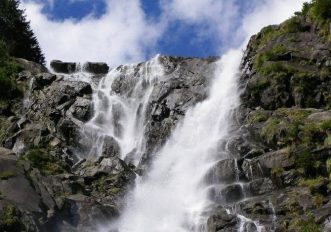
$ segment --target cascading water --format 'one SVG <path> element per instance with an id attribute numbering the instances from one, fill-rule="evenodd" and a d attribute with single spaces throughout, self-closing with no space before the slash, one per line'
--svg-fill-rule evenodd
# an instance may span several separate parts
<path id="1" fill-rule="evenodd" d="M 94 103 L 94 116 L 86 125 L 83 134 L 83 141 L 92 144 L 89 154 L 89 157 L 93 156 L 97 157 L 101 155 L 104 141 L 106 137 L 114 138 L 120 146 L 121 154 L 120 158 L 135 165 L 139 162 L 141 156 L 144 152 L 145 145 L 144 144 L 145 113 L 149 97 L 152 92 L 155 82 L 158 82 L 163 73 L 162 67 L 159 61 L 159 56 L 156 56 L 154 59 L 141 65 L 125 65 L 113 70 L 99 82 L 98 86 L 94 91 L 93 101 Z M 120 86 L 122 81 L 127 81 L 125 87 Z M 92 136 L 92 142 L 88 141 Z"/>
<path id="2" fill-rule="evenodd" d="M 215 80 L 208 99 L 198 104 L 187 112 L 185 117 L 175 130 L 161 150 L 154 155 L 154 161 L 147 175 L 142 177 L 137 180 L 135 188 L 126 200 L 127 204 L 125 209 L 117 224 L 112 226 L 122 232 L 126 232 L 189 231 L 205 231 L 206 218 L 203 213 L 211 203 L 208 199 L 208 187 L 203 180 L 206 174 L 215 163 L 221 159 L 229 158 L 227 153 L 220 149 L 221 142 L 227 140 L 231 126 L 231 114 L 238 104 L 237 78 L 242 52 L 233 50 L 224 55 L 219 62 Z"/>

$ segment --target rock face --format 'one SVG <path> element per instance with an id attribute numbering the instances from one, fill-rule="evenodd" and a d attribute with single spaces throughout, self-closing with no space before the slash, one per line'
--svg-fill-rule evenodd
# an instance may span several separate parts
<path id="1" fill-rule="evenodd" d="M 97 230 L 97 226 L 116 218 L 122 209 L 124 196 L 128 188 L 134 183 L 137 173 L 147 167 L 151 158 L 150 155 L 163 144 L 178 121 L 184 116 L 187 109 L 207 97 L 210 82 L 217 58 L 199 59 L 161 56 L 160 61 L 164 71 L 162 81 L 156 82 L 146 105 L 145 128 L 143 133 L 146 138 L 146 150 L 137 168 L 128 161 L 123 161 L 120 157 L 122 151 L 117 140 L 109 136 L 104 138 L 100 157 L 86 153 L 94 151 L 88 148 L 91 142 L 82 137 L 82 130 L 93 115 L 92 95 L 93 91 L 90 83 L 71 79 L 63 76 L 49 73 L 44 69 L 29 65 L 26 70 L 19 74 L 19 80 L 25 87 L 25 99 L 8 99 L 8 106 L 0 115 L 0 188 L 1 193 L 0 206 L 0 229 L 6 231 L 90 231 Z M 113 83 L 112 88 L 118 95 L 127 95 L 134 86 L 133 80 L 138 80 L 140 74 L 133 73 L 125 79 L 120 78 Z M 53 61 L 51 66 L 57 72 L 70 74 L 76 70 L 76 64 Z M 108 73 L 108 67 L 104 64 L 87 63 L 86 70 L 98 75 Z M 146 65 L 142 63 L 137 65 L 137 69 Z M 225 174 L 224 178 L 234 178 Z"/>
<path id="2" fill-rule="evenodd" d="M 231 219 L 229 224 L 225 219 L 238 214 L 238 219 L 241 223 L 241 231 L 257 231 L 257 227 L 262 225 L 266 231 L 329 231 L 329 222 L 331 217 L 330 204 L 331 195 L 330 180 L 331 145 L 330 141 L 331 127 L 331 70 L 329 64 L 331 53 L 331 43 L 322 33 L 322 26 L 307 16 L 300 14 L 277 26 L 270 26 L 265 28 L 259 33 L 251 38 L 242 61 L 242 67 L 241 84 L 243 91 L 241 96 L 242 104 L 237 113 L 239 123 L 238 136 L 228 142 L 231 151 L 238 161 L 237 176 L 241 177 L 242 191 L 235 182 L 223 189 L 221 206 L 228 205 L 230 216 L 222 212 L 216 212 L 208 219 L 208 230 L 213 231 L 237 231 L 240 225 Z M 227 171 L 221 171 L 217 173 L 218 178 L 226 178 L 233 169 L 222 164 Z M 248 198 L 241 197 L 242 193 Z"/>

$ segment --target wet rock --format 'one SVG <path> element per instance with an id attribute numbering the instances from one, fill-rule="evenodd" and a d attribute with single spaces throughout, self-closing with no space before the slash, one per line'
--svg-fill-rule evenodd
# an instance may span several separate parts
<path id="1" fill-rule="evenodd" d="M 222 208 L 223 207 L 219 207 L 213 211 L 211 215 L 208 219 L 207 224 L 208 232 L 233 232 L 237 231 L 236 226 L 238 222 L 236 216 L 227 213 L 226 209 Z"/>
<path id="2" fill-rule="evenodd" d="M 119 157 L 120 155 L 120 147 L 118 143 L 113 137 L 107 136 L 104 139 L 102 151 L 102 156 L 106 157 Z"/>
<path id="3" fill-rule="evenodd" d="M 211 194 L 213 199 L 214 200 L 219 203 L 222 204 L 229 203 L 233 203 L 239 201 L 245 197 L 243 186 L 239 184 L 234 184 L 223 187 L 225 186 L 220 186 L 214 187 L 214 188 Z"/>
<path id="4" fill-rule="evenodd" d="M 246 178 L 251 181 L 252 180 L 263 178 L 265 176 L 265 172 L 258 161 L 253 159 L 254 160 L 251 160 L 245 159 L 242 165 L 242 169 L 244 174 L 245 174 Z"/>
<path id="5" fill-rule="evenodd" d="M 42 89 L 44 87 L 49 85 L 57 79 L 57 76 L 53 74 L 49 73 L 42 73 L 44 74 L 39 74 L 35 76 L 35 80 L 32 87 L 33 90 L 38 89 Z"/>
<path id="6" fill-rule="evenodd" d="M 55 72 L 60 73 L 70 74 L 76 72 L 77 64 L 72 62 L 63 62 L 59 60 L 52 60 L 50 64 L 51 67 Z"/>
<path id="7" fill-rule="evenodd" d="M 294 157 L 291 157 L 287 148 L 284 149 L 272 152 L 267 153 L 257 158 L 256 158 L 262 167 L 263 168 L 269 168 L 267 169 L 276 168 L 281 168 L 279 167 L 285 168 L 293 166 L 295 162 Z"/>
<path id="8" fill-rule="evenodd" d="M 91 100 L 89 99 L 84 98 L 80 97 L 77 97 L 75 101 L 70 107 L 68 111 L 69 112 L 74 116 L 72 117 L 74 117 L 83 122 L 85 122 L 89 120 L 92 114 L 91 111 Z"/>
<path id="9" fill-rule="evenodd" d="M 237 169 L 236 160 L 232 159 L 227 159 L 219 161 L 212 169 L 211 167 L 211 169 L 205 177 L 207 182 L 211 184 L 225 184 L 235 182 L 237 178 L 239 169 L 238 171 Z"/>
<path id="10" fill-rule="evenodd" d="M 266 194 L 271 192 L 276 189 L 275 188 L 271 180 L 267 178 L 260 178 L 262 179 L 257 179 L 250 182 L 244 186 L 245 191 L 248 197 L 249 196 L 254 196 Z"/>
<path id="11" fill-rule="evenodd" d="M 245 222 L 243 226 L 243 230 L 241 231 L 246 232 L 258 232 L 257 226 L 252 222 Z"/>

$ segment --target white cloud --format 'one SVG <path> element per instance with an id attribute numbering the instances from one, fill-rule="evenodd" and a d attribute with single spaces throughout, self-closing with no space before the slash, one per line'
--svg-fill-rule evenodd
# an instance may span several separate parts
<path id="1" fill-rule="evenodd" d="M 36 34 L 47 59 L 58 59 L 70 61 L 106 61 L 112 66 L 124 63 L 140 61 L 145 58 L 146 50 L 154 45 L 158 36 L 162 32 L 160 28 L 147 22 L 145 19 L 144 13 L 141 8 L 139 0 L 128 0 L 124 1 L 110 0 L 107 1 L 107 9 L 104 15 L 97 19 L 91 16 L 87 16 L 81 20 L 67 19 L 63 21 L 50 21 L 42 12 L 42 4 L 28 0 L 22 3 L 22 8 L 26 8 L 26 12 L 29 20 L 31 20 L 31 25 Z"/>
<path id="2" fill-rule="evenodd" d="M 232 27 L 235 21 L 237 22 L 239 15 L 239 7 L 238 3 L 234 0 L 222 0 L 224 1 L 216 0 L 161 0 L 161 3 L 163 11 L 163 20 L 172 21 L 178 20 L 188 24 L 195 26 L 199 28 L 199 32 L 198 36 L 203 37 L 214 37 L 220 43 L 226 41 L 231 34 Z"/>
<path id="3" fill-rule="evenodd" d="M 257 32 L 264 26 L 271 24 L 279 23 L 293 15 L 293 12 L 299 10 L 305 0 L 252 0 L 248 2 L 244 0 L 160 0 L 161 12 L 159 19 L 154 18 L 155 22 L 147 19 L 141 6 L 141 0 L 105 0 L 107 6 L 106 13 L 98 18 L 94 18 L 92 13 L 80 20 L 74 19 L 67 19 L 63 21 L 56 21 L 48 19 L 42 12 L 42 3 L 35 0 L 23 0 L 22 8 L 26 8 L 27 15 L 33 29 L 48 60 L 55 59 L 70 61 L 106 61 L 112 66 L 130 62 L 135 62 L 145 60 L 149 52 L 157 50 L 157 43 L 164 33 L 170 33 L 168 26 L 172 23 L 182 23 L 196 28 L 197 34 L 193 41 L 198 41 L 205 38 L 213 38 L 220 46 L 216 54 L 242 42 L 242 39 Z M 239 9 L 242 4 L 249 5 L 250 10 L 243 11 Z M 72 2 L 84 0 L 68 0 Z M 46 0 L 53 3 L 53 0 Z"/>
<path id="4" fill-rule="evenodd" d="M 248 2 L 244 2 L 247 0 L 161 0 L 165 17 L 169 20 L 181 20 L 189 24 L 198 26 L 201 28 L 199 36 L 213 36 L 220 45 L 219 50 L 229 49 L 229 46 L 234 46 L 238 45 L 248 36 L 255 34 L 263 27 L 272 24 L 276 24 L 280 23 L 293 15 L 294 12 L 300 10 L 303 3 L 307 0 L 251 0 Z M 240 5 L 244 4 L 250 8 L 248 11 L 240 10 Z"/>
<path id="5" fill-rule="evenodd" d="M 294 15 L 294 11 L 299 11 L 302 7 L 303 3 L 308 0 L 263 0 L 264 4 L 259 4 L 248 16 L 244 17 L 242 26 L 241 31 L 247 35 L 255 34 L 260 31 L 262 27 L 273 24 L 278 24 L 289 18 Z"/>

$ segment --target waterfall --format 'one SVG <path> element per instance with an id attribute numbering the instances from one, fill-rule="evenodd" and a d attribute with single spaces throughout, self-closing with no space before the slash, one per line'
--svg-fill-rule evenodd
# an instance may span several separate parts
<path id="1" fill-rule="evenodd" d="M 145 176 L 138 178 L 135 187 L 126 200 L 126 206 L 122 215 L 115 227 L 122 232 L 138 232 L 177 231 L 205 231 L 206 217 L 205 211 L 212 202 L 208 199 L 208 187 L 203 180 L 207 172 L 217 161 L 228 158 L 228 154 L 221 148 L 220 144 L 227 140 L 231 126 L 231 114 L 238 105 L 237 79 L 242 52 L 238 50 L 231 50 L 220 59 L 210 93 L 209 98 L 188 110 L 184 118 L 173 132 L 171 136 L 166 143 L 154 156 L 153 164 Z"/>
<path id="2" fill-rule="evenodd" d="M 160 80 L 163 74 L 162 66 L 159 62 L 159 55 L 144 64 L 132 65 L 123 65 L 110 71 L 108 75 L 101 79 L 94 91 L 93 101 L 94 107 L 94 116 L 85 126 L 83 133 L 84 138 L 82 143 L 87 142 L 90 146 L 88 157 L 94 156 L 99 157 L 102 152 L 102 148 L 106 137 L 114 138 L 119 145 L 121 151 L 120 158 L 135 165 L 137 165 L 144 151 L 145 145 L 144 136 L 146 108 L 155 83 Z M 127 82 L 124 88 L 121 84 L 121 82 Z"/>

